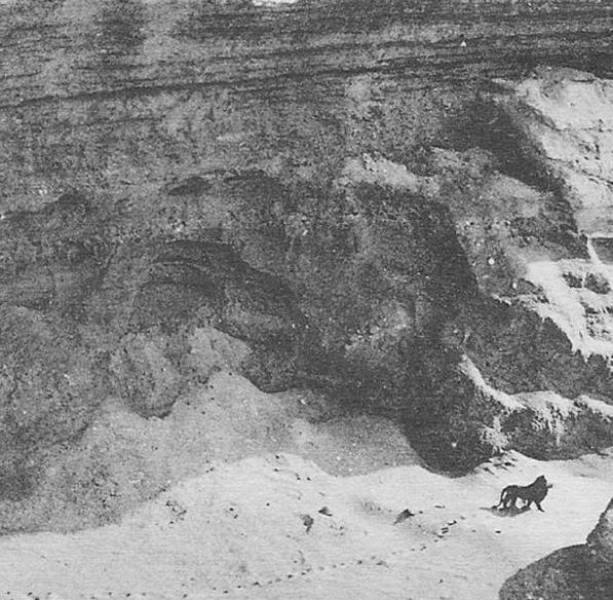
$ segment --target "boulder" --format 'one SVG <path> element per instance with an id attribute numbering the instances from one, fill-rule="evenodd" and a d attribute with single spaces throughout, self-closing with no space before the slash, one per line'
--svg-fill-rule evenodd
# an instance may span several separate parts
<path id="1" fill-rule="evenodd" d="M 552 600 L 605 600 L 610 598 L 613 581 L 613 499 L 600 518 L 596 527 L 588 537 L 587 544 L 562 549 L 526 567 L 507 580 L 499 592 L 500 600 L 523 600 L 527 599 Z"/>

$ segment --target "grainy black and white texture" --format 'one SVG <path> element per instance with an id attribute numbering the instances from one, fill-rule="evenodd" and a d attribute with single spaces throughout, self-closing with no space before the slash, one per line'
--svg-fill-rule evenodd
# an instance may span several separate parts
<path id="1" fill-rule="evenodd" d="M 0 0 L 0 534 L 0 586 L 0 598 L 53 593 L 63 597 L 117 596 L 293 598 L 467 598 L 605 600 L 613 588 L 611 508 L 583 544 L 611 497 L 613 427 L 613 2 L 607 0 L 299 0 L 292 2 L 233 0 Z M 505 516 L 486 510 L 507 483 L 528 483 L 543 471 L 555 484 L 543 506 L 552 513 Z M 98 579 L 96 564 L 108 565 L 108 589 Z M 502 547 L 493 571 L 474 577 Z M 64 558 L 32 559 L 35 548 Z"/>

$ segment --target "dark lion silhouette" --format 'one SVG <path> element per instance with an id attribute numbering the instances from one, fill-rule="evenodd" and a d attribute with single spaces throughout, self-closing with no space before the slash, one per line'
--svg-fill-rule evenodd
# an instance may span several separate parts
<path id="1" fill-rule="evenodd" d="M 539 511 L 544 512 L 541 503 L 547 494 L 552 485 L 547 482 L 545 476 L 541 475 L 534 482 L 527 486 L 509 485 L 502 490 L 499 503 L 496 507 L 499 510 L 504 510 L 515 509 L 517 500 L 520 499 L 524 501 L 522 510 L 526 510 L 530 508 L 531 504 L 535 503 Z"/>

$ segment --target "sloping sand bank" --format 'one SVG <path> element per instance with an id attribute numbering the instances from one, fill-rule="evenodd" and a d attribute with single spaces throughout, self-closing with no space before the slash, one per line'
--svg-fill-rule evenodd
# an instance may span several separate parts
<path id="1" fill-rule="evenodd" d="M 542 463 L 514 453 L 487 463 L 465 478 L 451 479 L 431 473 L 416 465 L 391 468 L 352 477 L 335 477 L 324 472 L 313 463 L 291 454 L 269 454 L 211 467 L 201 475 L 177 485 L 123 519 L 122 523 L 67 535 L 44 533 L 6 537 L 0 541 L 1 597 L 22 598 L 31 593 L 43 598 L 160 598 L 365 599 L 495 599 L 502 582 L 516 570 L 560 547 L 582 543 L 611 497 L 613 469 L 613 456 L 587 456 L 579 460 Z M 503 486 L 511 482 L 527 483 L 543 472 L 555 485 L 543 504 L 546 513 L 531 510 L 510 518 L 490 510 Z M 406 508 L 415 514 L 394 525 L 397 516 Z"/>

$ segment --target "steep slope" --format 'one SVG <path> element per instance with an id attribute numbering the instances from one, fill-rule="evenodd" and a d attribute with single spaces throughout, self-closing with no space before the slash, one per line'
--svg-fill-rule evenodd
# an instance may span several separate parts
<path id="1" fill-rule="evenodd" d="M 367 425 L 372 415 L 407 435 L 424 461 L 436 470 L 463 472 L 510 447 L 540 458 L 574 456 L 611 445 L 611 283 L 605 250 L 607 232 L 593 229 L 593 210 L 607 204 L 611 88 L 602 78 L 564 69 L 527 74 L 537 62 L 573 65 L 606 77 L 611 59 L 610 12 L 602 2 L 462 3 L 382 3 L 305 1 L 275 6 L 234 2 L 53 0 L 3 3 L 0 7 L 0 53 L 7 74 L 0 82 L 0 331 L 0 505 L 3 531 L 107 522 L 163 488 L 157 465 L 145 478 L 120 475 L 121 500 L 108 500 L 116 493 L 104 458 L 98 475 L 90 478 L 88 445 L 98 421 L 122 419 L 170 436 L 184 404 L 221 370 L 245 376 L 262 391 L 310 390 L 323 400 L 305 419 L 312 426 L 332 418 Z M 56 483 L 62 491 L 52 519 L 43 509 Z M 586 199 L 588 179 L 600 190 L 596 206 Z M 195 454 L 205 460 L 216 457 L 208 440 Z M 148 464 L 128 433 L 125 447 Z M 277 412 L 293 411 L 295 401 L 273 403 Z M 113 442 L 107 440 L 93 454 L 113 454 Z M 585 117 L 597 106 L 600 121 Z"/>

